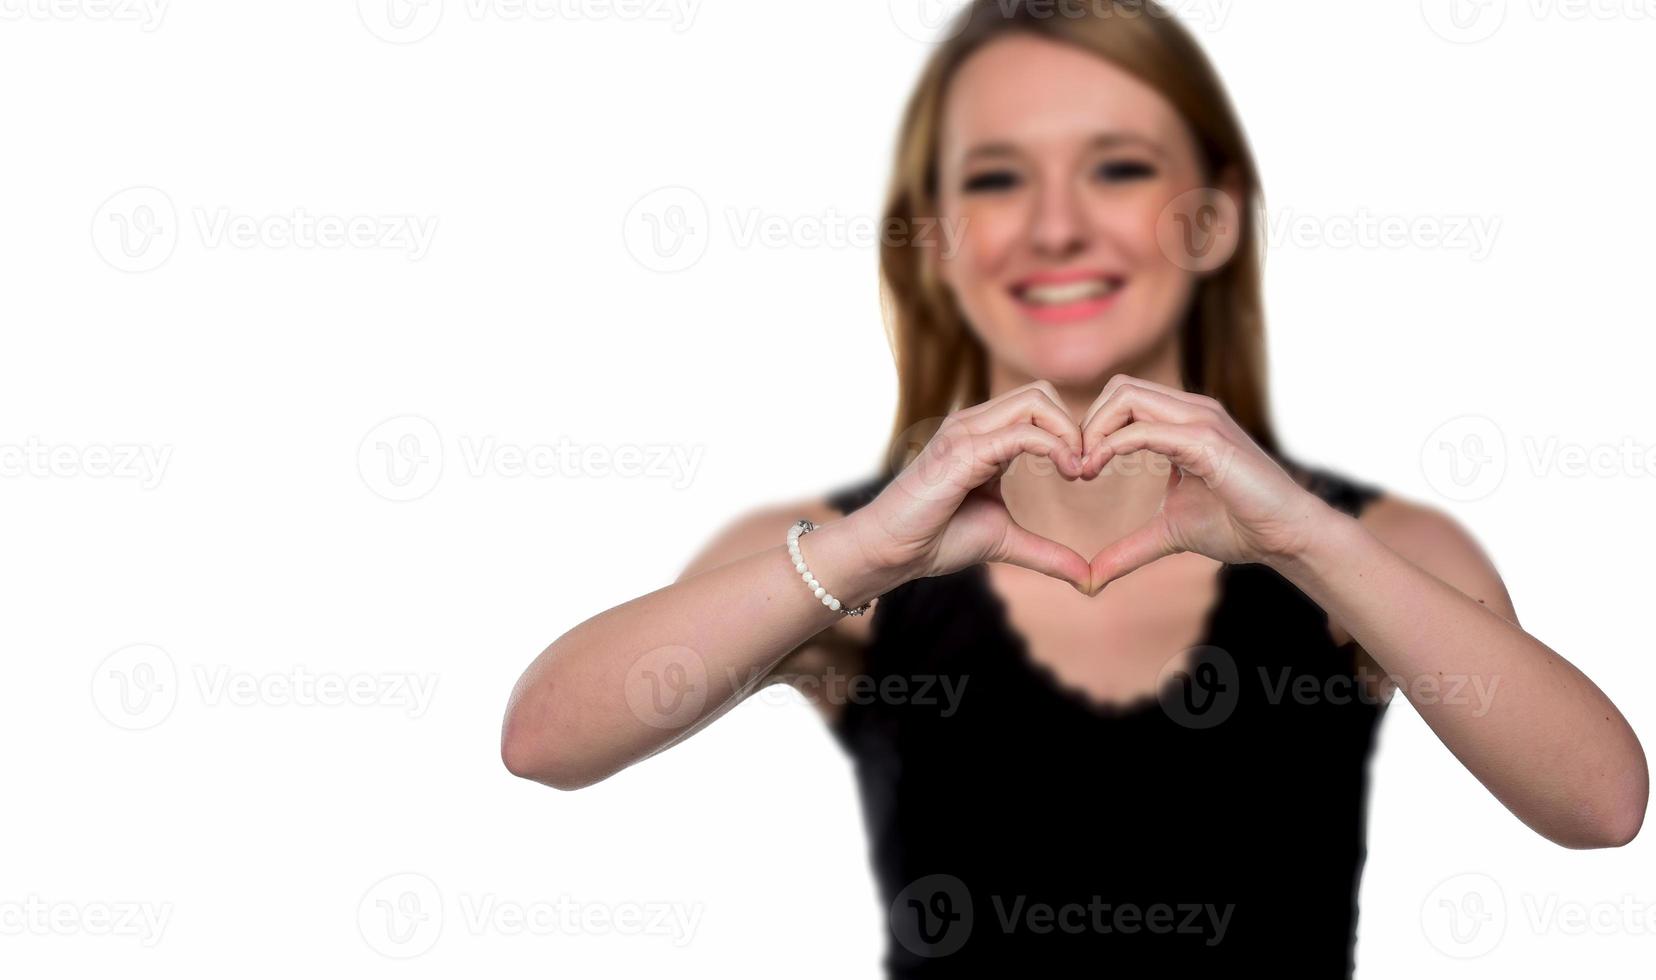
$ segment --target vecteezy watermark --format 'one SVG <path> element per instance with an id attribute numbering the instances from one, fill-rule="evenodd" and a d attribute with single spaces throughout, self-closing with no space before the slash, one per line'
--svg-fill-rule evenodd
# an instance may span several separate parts
<path id="1" fill-rule="evenodd" d="M 119 444 L 53 444 L 31 437 L 21 444 L 0 444 L 0 478 L 53 479 L 85 478 L 90 479 L 132 480 L 143 490 L 153 490 L 162 481 L 173 451 L 171 445 Z"/>
<path id="2" fill-rule="evenodd" d="M 1286 208 L 1266 213 L 1266 242 L 1272 248 L 1351 250 L 1398 250 L 1464 252 L 1475 262 L 1484 261 L 1492 253 L 1503 223 L 1499 216 L 1468 214 L 1417 215 L 1379 214 L 1363 208 L 1351 214 L 1305 214 Z"/>
<path id="3" fill-rule="evenodd" d="M 1431 890 L 1421 905 L 1421 926 L 1428 943 L 1444 955 L 1456 959 L 1470 959 L 1487 955 L 1501 943 L 1513 925 L 1521 926 L 1535 936 L 1656 936 L 1656 902 L 1626 894 L 1616 899 L 1579 900 L 1550 893 L 1518 892 L 1516 904 L 1520 914 L 1514 917 L 1508 891 L 1489 874 L 1470 872 L 1449 877 Z"/>
<path id="4" fill-rule="evenodd" d="M 1213 728 L 1229 720 L 1243 697 L 1239 668 L 1234 658 L 1223 648 L 1211 645 L 1198 645 L 1167 661 L 1158 675 L 1157 700 L 1166 716 L 1183 727 L 1198 730 Z"/>
<path id="5" fill-rule="evenodd" d="M 438 217 L 409 214 L 345 214 L 313 213 L 300 205 L 276 213 L 252 214 L 225 207 L 196 206 L 188 210 L 189 221 L 182 221 L 170 196 L 155 187 L 129 187 L 110 196 L 94 213 L 90 236 L 95 250 L 113 269 L 141 274 L 159 268 L 173 255 L 180 238 L 191 232 L 202 249 L 365 251 L 399 252 L 410 261 L 421 261 L 429 254 L 438 226 Z"/>
<path id="6" fill-rule="evenodd" d="M 1440 37 L 1453 43 L 1465 44 L 1476 43 L 1492 37 L 1505 23 L 1508 13 L 1508 0 L 1420 0 L 1421 16 L 1429 28 Z"/>
<path id="7" fill-rule="evenodd" d="M 1507 457 L 1504 433 L 1496 423 L 1486 417 L 1475 415 L 1465 415 L 1444 422 L 1431 432 L 1422 443 L 1420 457 L 1422 472 L 1428 482 L 1438 493 L 1451 500 L 1466 502 L 1487 497 L 1500 485 L 1506 473 Z"/>
<path id="8" fill-rule="evenodd" d="M 1506 930 L 1506 904 L 1504 892 L 1493 878 L 1483 874 L 1468 873 L 1454 876 L 1438 884 L 1425 898 L 1421 907 L 1421 928 L 1429 943 L 1441 953 L 1459 959 L 1471 959 L 1487 954 L 1499 944 Z"/>
<path id="9" fill-rule="evenodd" d="M 452 455 L 459 460 L 463 474 L 472 479 L 643 479 L 663 481 L 677 491 L 693 483 L 705 453 L 705 446 L 677 444 L 581 444 L 562 436 L 557 441 L 527 444 L 506 442 L 494 436 L 459 435 Z M 393 502 L 409 502 L 429 495 L 443 477 L 446 459 L 451 455 L 437 426 L 421 416 L 407 415 L 386 420 L 368 431 L 358 445 L 357 464 L 362 481 L 373 493 Z"/>
<path id="10" fill-rule="evenodd" d="M 1474 261 L 1484 261 L 1492 253 L 1503 223 L 1501 217 L 1472 214 L 1384 214 L 1361 208 L 1351 213 L 1311 214 L 1287 208 L 1275 210 L 1255 209 L 1253 221 L 1263 232 L 1262 242 L 1268 249 L 1397 250 L 1464 252 Z M 1197 188 L 1178 195 L 1159 214 L 1156 231 L 1161 251 L 1171 262 L 1188 271 L 1206 274 L 1226 264 L 1243 243 L 1242 206 L 1232 195 L 1218 188 Z"/>
<path id="11" fill-rule="evenodd" d="M 0 900 L 0 936 L 86 936 L 136 940 L 143 948 L 154 948 L 161 940 L 174 911 L 172 903 L 121 901 L 51 901 L 32 894 L 20 900 Z"/>
<path id="12" fill-rule="evenodd" d="M 1234 904 L 1190 903 L 1113 903 L 1095 895 L 1060 903 L 1031 900 L 1029 896 L 995 894 L 974 896 L 964 881 L 953 875 L 938 872 L 915 880 L 898 892 L 890 907 L 888 921 L 894 940 L 912 954 L 933 960 L 960 952 L 975 931 L 991 928 L 1006 933 L 1028 933 L 1038 935 L 1128 934 L 1179 935 L 1212 948 L 1223 941 L 1235 910 Z"/>
<path id="13" fill-rule="evenodd" d="M 175 662 L 163 648 L 148 644 L 135 644 L 112 652 L 94 669 L 91 688 L 93 704 L 100 714 L 113 725 L 128 730 L 145 730 L 161 724 L 171 713 L 178 699 L 178 674 Z"/>
<path id="14" fill-rule="evenodd" d="M 811 214 L 782 214 L 751 206 L 724 207 L 717 222 L 705 199 L 694 190 L 678 185 L 653 189 L 634 202 L 623 220 L 623 241 L 628 252 L 641 266 L 654 272 L 677 273 L 695 266 L 705 255 L 722 226 L 724 238 L 737 249 L 871 250 L 887 246 L 935 247 L 945 259 L 957 253 L 965 236 L 966 219 L 920 219 L 911 221 L 845 213 L 833 208 Z"/>
<path id="15" fill-rule="evenodd" d="M 800 695 L 814 704 L 842 707 L 853 705 L 865 706 L 875 704 L 921 708 L 939 719 L 953 718 L 960 710 L 970 678 L 969 674 L 873 674 L 844 672 L 831 665 L 820 673 L 773 672 L 762 676 L 748 674 L 745 684 L 737 671 L 727 671 L 730 688 L 735 689 L 766 682 L 749 700 L 778 705 L 795 705 Z"/>
<path id="16" fill-rule="evenodd" d="M 1499 675 L 1452 674 L 1434 671 L 1415 675 L 1378 671 L 1362 666 L 1351 672 L 1299 670 L 1292 666 L 1253 665 L 1247 672 L 1226 649 L 1202 644 L 1168 660 L 1158 678 L 1157 698 L 1165 715 L 1183 727 L 1201 730 L 1224 724 L 1237 710 L 1278 709 L 1316 705 L 1385 704 L 1394 693 L 1403 693 L 1413 705 L 1450 705 L 1467 707 L 1470 718 L 1483 718 L 1491 712 L 1503 677 Z"/>
<path id="17" fill-rule="evenodd" d="M 1487 498 L 1502 484 L 1514 457 L 1525 464 L 1531 477 L 1577 479 L 1633 479 L 1656 478 L 1656 443 L 1642 443 L 1626 435 L 1618 441 L 1582 442 L 1568 441 L 1555 434 L 1540 436 L 1528 433 L 1519 440 L 1520 452 L 1514 456 L 1504 429 L 1492 419 L 1478 415 L 1464 415 L 1449 420 L 1436 427 L 1421 444 L 1421 471 L 1432 489 L 1451 501 L 1468 502 Z"/>
<path id="18" fill-rule="evenodd" d="M 1445 41 L 1458 44 L 1474 44 L 1491 39 L 1509 22 L 1514 11 L 1525 14 L 1534 22 L 1562 21 L 1571 22 L 1629 22 L 1645 24 L 1656 22 L 1656 0 L 1420 0 L 1421 16 L 1430 30 Z"/>
<path id="19" fill-rule="evenodd" d="M 448 11 L 473 23 L 577 23 L 607 21 L 636 22 L 667 24 L 676 34 L 692 28 L 702 0 L 356 0 L 362 24 L 377 38 L 395 44 L 411 44 L 428 38 L 442 24 Z"/>
<path id="20" fill-rule="evenodd" d="M 443 903 L 441 891 L 433 880 L 422 874 L 407 872 L 387 876 L 367 889 L 358 903 L 357 918 L 359 933 L 370 948 L 389 958 L 406 959 L 422 955 L 433 947 L 441 936 L 443 925 Z"/>
<path id="21" fill-rule="evenodd" d="M 1235 0 L 1166 0 L 1153 4 L 1137 0 L 995 0 L 991 9 L 1004 18 L 1022 16 L 1036 20 L 1069 19 L 1128 19 L 1142 17 L 1174 18 L 1194 30 L 1219 31 L 1228 22 Z M 887 0 L 893 22 L 904 35 L 920 43 L 939 44 L 956 36 L 966 27 L 962 14 L 973 0 Z"/>
<path id="22" fill-rule="evenodd" d="M 193 664 L 190 673 L 196 698 L 205 708 L 239 707 L 360 708 L 397 710 L 414 720 L 424 717 L 434 699 L 438 675 L 403 671 L 379 671 L 348 673 L 315 670 L 301 665 L 275 671 L 246 671 L 223 664 Z M 92 675 L 92 702 L 98 713 L 114 726 L 131 731 L 151 730 L 169 718 L 183 691 L 177 664 L 166 650 L 151 644 L 135 644 L 112 652 L 99 663 Z"/>
<path id="23" fill-rule="evenodd" d="M 146 272 L 157 268 L 168 260 L 176 247 L 180 229 L 175 207 L 167 193 L 153 187 L 130 187 L 109 196 L 95 212 L 91 224 L 91 237 L 95 250 L 112 267 L 124 272 Z"/>
<path id="24" fill-rule="evenodd" d="M 1483 718 L 1491 711 L 1502 679 L 1501 675 L 1473 675 L 1433 671 L 1412 676 L 1393 672 L 1376 672 L 1362 666 L 1352 673 L 1296 673 L 1291 666 L 1274 670 L 1259 666 L 1258 673 L 1265 703 L 1271 705 L 1295 704 L 1302 705 L 1324 704 L 1341 705 L 1357 703 L 1381 704 L 1390 696 L 1386 692 L 1402 692 L 1413 705 L 1448 705 L 1469 707 L 1468 717 Z"/>
<path id="25" fill-rule="evenodd" d="M 424 716 L 434 698 L 438 675 L 394 671 L 345 674 L 312 670 L 302 665 L 279 671 L 255 672 L 234 669 L 226 665 L 196 665 L 191 670 L 202 702 L 206 707 L 237 707 L 268 706 L 390 708 L 402 710 L 411 720 Z"/>
<path id="26" fill-rule="evenodd" d="M 521 936 L 538 937 L 605 936 L 654 937 L 681 948 L 692 941 L 704 913 L 703 904 L 678 901 L 606 901 L 578 900 L 565 895 L 554 898 L 525 900 L 503 897 L 491 891 L 466 890 L 455 894 L 458 924 L 469 936 Z M 410 959 L 430 951 L 442 936 L 448 916 L 443 891 L 429 876 L 408 872 L 388 876 L 366 889 L 357 907 L 358 932 L 371 949 L 392 959 Z"/>
<path id="27" fill-rule="evenodd" d="M 0 0 L 0 21 L 21 22 L 80 22 L 134 24 L 143 32 L 152 32 L 161 26 L 170 0 Z"/>
<path id="28" fill-rule="evenodd" d="M 685 645 L 669 644 L 648 650 L 634 659 L 623 679 L 623 696 L 633 715 L 640 721 L 652 727 L 665 730 L 677 730 L 690 725 L 700 717 L 711 693 L 706 662 L 696 650 Z"/>

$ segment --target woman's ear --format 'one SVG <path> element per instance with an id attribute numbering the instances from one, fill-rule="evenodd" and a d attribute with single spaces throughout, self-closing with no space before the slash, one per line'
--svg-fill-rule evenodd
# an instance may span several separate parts
<path id="1" fill-rule="evenodd" d="M 1181 268 L 1203 276 L 1218 272 L 1234 257 L 1242 244 L 1244 195 L 1243 183 L 1233 168 L 1228 168 L 1213 185 L 1196 188 L 1175 197 L 1163 210 L 1157 223 L 1157 237 L 1166 257 Z"/>

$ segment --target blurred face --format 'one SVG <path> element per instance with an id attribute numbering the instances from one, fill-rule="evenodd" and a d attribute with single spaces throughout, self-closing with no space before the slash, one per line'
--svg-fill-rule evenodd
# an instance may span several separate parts
<path id="1" fill-rule="evenodd" d="M 1043 378 L 1061 386 L 1100 386 L 1116 371 L 1144 371 L 1147 362 L 1174 363 L 1176 335 L 1199 275 L 1228 257 L 1225 243 L 1201 242 L 1198 262 L 1187 247 L 1188 234 L 1223 235 L 1225 222 L 1192 225 L 1208 184 L 1192 135 L 1174 107 L 1150 87 L 1104 59 L 1069 44 L 1016 35 L 989 43 L 959 68 L 946 95 L 938 165 L 943 226 L 958 230 L 958 247 L 937 252 L 938 271 L 1003 376 L 1013 381 Z"/>

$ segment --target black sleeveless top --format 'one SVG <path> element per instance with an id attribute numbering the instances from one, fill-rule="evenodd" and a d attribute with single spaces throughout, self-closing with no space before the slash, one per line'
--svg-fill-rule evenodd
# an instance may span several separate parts
<path id="1" fill-rule="evenodd" d="M 1324 611 L 1265 564 L 1223 565 L 1218 598 L 1187 670 L 1167 674 L 1158 695 L 1120 706 L 1099 706 L 1032 660 L 981 566 L 904 584 L 879 599 L 862 675 L 849 685 L 833 734 L 854 761 L 876 877 L 888 919 L 886 966 L 889 977 L 953 977 L 1018 967 L 1045 976 L 1223 976 L 1247 967 L 1275 976 L 1348 978 L 1353 971 L 1359 879 L 1364 860 L 1367 765 L 1382 707 L 1356 686 L 1355 646 L 1335 647 Z M 1330 472 L 1284 463 L 1324 500 L 1355 516 L 1379 491 Z M 882 474 L 833 492 L 829 501 L 844 514 L 872 500 L 892 476 Z"/>

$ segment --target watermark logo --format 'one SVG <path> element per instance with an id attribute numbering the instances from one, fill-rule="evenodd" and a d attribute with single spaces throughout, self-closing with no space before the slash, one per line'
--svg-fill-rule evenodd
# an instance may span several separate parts
<path id="1" fill-rule="evenodd" d="M 1466 253 L 1473 262 L 1483 262 L 1493 253 L 1504 221 L 1498 216 L 1470 214 L 1382 214 L 1362 207 L 1352 214 L 1306 214 L 1287 208 L 1264 214 L 1267 247 L 1274 249 L 1376 250 Z"/>
<path id="2" fill-rule="evenodd" d="M 1642 443 L 1627 435 L 1613 441 L 1584 442 L 1564 439 L 1557 435 L 1524 434 L 1518 441 L 1517 451 L 1510 450 L 1506 433 L 1498 423 L 1483 416 L 1469 415 L 1453 418 L 1434 429 L 1421 446 L 1421 469 L 1431 487 L 1450 501 L 1467 502 L 1486 498 L 1501 485 L 1510 468 L 1524 469 L 1536 479 L 1656 479 L 1656 444 Z"/>
<path id="3" fill-rule="evenodd" d="M 948 40 L 959 34 L 966 25 L 961 13 L 971 5 L 972 0 L 888 0 L 889 11 L 894 24 L 904 35 L 915 41 L 927 44 L 937 44 Z"/>
<path id="4" fill-rule="evenodd" d="M 155 187 L 139 186 L 122 189 L 106 199 L 94 214 L 91 225 L 91 238 L 95 249 L 105 262 L 119 271 L 137 273 L 152 271 L 166 262 L 175 250 L 180 231 L 176 210 L 169 196 Z"/>
<path id="5" fill-rule="evenodd" d="M 707 204 L 697 192 L 685 187 L 671 186 L 657 189 L 644 195 L 629 210 L 624 223 L 625 244 L 632 257 L 648 270 L 661 273 L 681 272 L 697 264 L 706 253 L 711 239 L 712 221 Z"/>
<path id="6" fill-rule="evenodd" d="M 1421 908 L 1421 927 L 1428 942 L 1443 955 L 1456 959 L 1480 958 L 1494 950 L 1513 927 L 1527 929 L 1532 936 L 1595 937 L 1622 936 L 1650 937 L 1656 934 L 1656 904 L 1627 893 L 1616 899 L 1598 898 L 1586 901 L 1553 894 L 1516 890 L 1515 899 L 1492 876 L 1480 873 L 1462 873 L 1446 879 L 1428 894 Z"/>
<path id="7" fill-rule="evenodd" d="M 1020 933 L 1038 935 L 1126 934 L 1177 935 L 1200 937 L 1207 947 L 1222 943 L 1235 911 L 1235 904 L 1189 903 L 1112 903 L 1098 895 L 1076 896 L 1076 900 L 1056 903 L 1026 895 L 987 895 L 990 915 L 974 907 L 974 897 L 960 878 L 941 873 L 923 876 L 900 891 L 890 906 L 888 921 L 895 941 L 914 955 L 930 959 L 953 955 L 964 947 L 976 927 L 996 929 L 1005 934 Z"/>
<path id="8" fill-rule="evenodd" d="M 152 948 L 160 943 L 174 911 L 172 903 L 113 901 L 50 901 L 31 895 L 21 900 L 0 900 L 0 936 L 86 936 L 136 940 L 141 947 Z"/>
<path id="9" fill-rule="evenodd" d="M 950 719 L 960 711 L 970 674 L 911 674 L 886 673 L 878 675 L 844 672 L 831 665 L 820 673 L 785 674 L 751 671 L 746 674 L 732 668 L 726 668 L 727 683 L 732 690 L 752 689 L 764 684 L 748 701 L 791 707 L 802 697 L 812 704 L 833 706 L 868 705 L 909 706 L 923 710 L 940 719 Z"/>
<path id="10" fill-rule="evenodd" d="M 715 235 L 721 233 L 736 250 L 875 250 L 887 246 L 937 249 L 945 260 L 955 255 L 964 244 L 966 219 L 926 218 L 909 219 L 843 212 L 833 206 L 814 213 L 782 214 L 751 206 L 729 206 L 715 213 L 700 194 L 686 187 L 673 186 L 656 189 L 644 195 L 628 210 L 623 227 L 625 248 L 642 267 L 660 273 L 679 273 L 696 265 L 706 254 Z"/>
<path id="11" fill-rule="evenodd" d="M 1421 14 L 1429 28 L 1443 40 L 1458 44 L 1475 44 L 1493 37 L 1505 23 L 1508 13 L 1508 0 L 1420 0 Z"/>
<path id="12" fill-rule="evenodd" d="M 681 645 L 666 645 L 648 651 L 636 659 L 627 672 L 624 681 L 624 697 L 633 714 L 639 721 L 657 729 L 676 730 L 689 725 L 701 716 L 709 695 L 709 678 L 705 661 L 693 648 Z"/>
<path id="13" fill-rule="evenodd" d="M 148 644 L 136 644 L 114 651 L 94 669 L 92 680 L 92 700 L 99 713 L 114 726 L 127 730 L 136 731 L 153 728 L 167 719 L 178 701 L 179 683 L 176 665 L 169 654 L 160 647 Z"/>
<path id="14" fill-rule="evenodd" d="M 380 497 L 395 502 L 417 501 L 432 492 L 443 478 L 447 462 L 458 461 L 458 471 L 470 479 L 645 479 L 666 482 L 676 491 L 688 487 L 694 480 L 706 448 L 698 445 L 662 444 L 579 444 L 565 437 L 549 442 L 525 444 L 505 441 L 492 436 L 461 435 L 448 447 L 438 426 L 422 416 L 406 415 L 384 421 L 369 431 L 358 445 L 357 468 L 364 485 Z"/>
<path id="15" fill-rule="evenodd" d="M 153 32 L 161 26 L 168 7 L 168 0 L 0 0 L 0 21 L 23 22 L 82 22 L 136 24 L 143 33 Z"/>
<path id="16" fill-rule="evenodd" d="M 650 901 L 581 901 L 565 895 L 555 899 L 518 900 L 487 891 L 459 891 L 456 896 L 458 916 L 449 914 L 443 890 L 428 875 L 406 872 L 387 876 L 366 890 L 357 906 L 357 925 L 364 942 L 375 951 L 391 959 L 412 959 L 432 950 L 444 933 L 445 923 L 455 924 L 472 937 L 501 936 L 516 937 L 603 936 L 658 937 L 680 948 L 692 941 L 705 911 L 701 903 Z"/>
<path id="17" fill-rule="evenodd" d="M 411 719 L 423 718 L 433 701 L 437 682 L 437 675 L 392 671 L 349 674 L 313 670 L 302 665 L 283 670 L 255 672 L 234 669 L 228 665 L 193 664 L 194 693 L 204 707 L 399 708 Z M 151 730 L 169 718 L 184 691 L 177 665 L 168 651 L 151 644 L 134 644 L 111 653 L 93 670 L 91 696 L 95 709 L 114 726 L 131 731 Z"/>
<path id="18" fill-rule="evenodd" d="M 411 261 L 422 261 L 430 252 L 438 225 L 438 217 L 407 214 L 314 214 L 303 207 L 292 207 L 284 213 L 254 214 L 240 213 L 228 207 L 193 207 L 187 210 L 188 220 L 183 220 L 169 195 L 153 186 L 128 187 L 110 196 L 94 213 L 90 229 L 93 248 L 108 265 L 123 272 L 142 273 L 155 270 L 171 259 L 181 238 L 191 231 L 201 248 L 336 250 L 401 252 Z"/>
<path id="19" fill-rule="evenodd" d="M 424 39 L 432 34 L 441 22 L 443 14 L 443 0 L 357 0 L 359 17 L 366 28 L 379 39 L 395 44 L 410 44 Z"/>
<path id="20" fill-rule="evenodd" d="M 370 948 L 388 958 L 407 959 L 419 956 L 430 950 L 441 936 L 443 925 L 443 905 L 441 892 L 435 882 L 425 875 L 410 872 L 390 875 L 370 887 L 361 898 L 356 912 L 359 933 Z"/>
<path id="21" fill-rule="evenodd" d="M 1225 650 L 1217 646 L 1201 645 L 1169 660 L 1158 677 L 1158 700 L 1165 714 L 1182 727 L 1199 730 L 1216 727 L 1230 718 L 1241 698 L 1240 672 L 1234 658 Z"/>
<path id="22" fill-rule="evenodd" d="M 1230 194 L 1216 188 L 1199 188 L 1177 195 L 1160 213 L 1156 226 L 1157 239 L 1164 256 L 1179 268 L 1196 273 L 1208 273 L 1223 267 L 1235 254 L 1241 241 L 1241 208 Z"/>
<path id="23" fill-rule="evenodd" d="M 1489 40 L 1503 29 L 1514 13 L 1522 14 L 1535 23 L 1551 22 L 1650 23 L 1656 20 L 1656 0 L 1525 0 L 1521 4 L 1508 0 L 1421 0 L 1421 15 L 1428 28 L 1441 39 L 1454 44 L 1469 45 Z"/>
<path id="24" fill-rule="evenodd" d="M 962 880 L 950 874 L 932 874 L 916 880 L 900 891 L 892 902 L 888 919 L 893 936 L 902 947 L 917 956 L 932 958 L 947 956 L 959 951 L 969 939 L 973 926 L 973 903 L 971 894 Z"/>
<path id="25" fill-rule="evenodd" d="M 1445 879 L 1428 894 L 1421 908 L 1421 927 L 1429 943 L 1442 954 L 1457 959 L 1471 959 L 1485 955 L 1495 948 L 1504 936 L 1507 924 L 1506 899 L 1500 885 L 1490 876 L 1477 873 L 1465 873 Z"/>
<path id="26" fill-rule="evenodd" d="M 997 0 L 985 9 L 1009 20 L 1015 16 L 1031 20 L 1080 19 L 1104 20 L 1149 17 L 1175 19 L 1190 29 L 1218 31 L 1228 22 L 1234 0 L 1164 0 L 1154 4 L 1139 0 Z M 917 42 L 937 44 L 950 40 L 964 30 L 966 22 L 960 15 L 971 5 L 970 0 L 888 0 L 892 21 L 904 35 Z"/>
<path id="27" fill-rule="evenodd" d="M 144 490 L 153 490 L 161 483 L 173 452 L 173 447 L 138 444 L 49 444 L 32 437 L 21 444 L 0 444 L 0 478 L 69 479 L 74 478 L 131 480 Z"/>
<path id="28" fill-rule="evenodd" d="M 414 414 L 390 418 L 376 426 L 365 435 L 358 447 L 358 471 L 365 485 L 381 497 L 394 502 L 409 502 L 424 497 L 434 489 L 442 477 L 444 461 L 442 439 L 437 427 L 429 420 Z"/>
<path id="29" fill-rule="evenodd" d="M 574 23 L 608 21 L 667 23 L 675 33 L 690 30 L 697 16 L 700 0 L 358 0 L 358 15 L 369 32 L 380 39 L 398 45 L 412 44 L 429 38 L 443 21 L 446 7 L 475 25 L 488 22 L 508 23 Z"/>
<path id="30" fill-rule="evenodd" d="M 1500 427 L 1491 419 L 1477 415 L 1465 415 L 1446 421 L 1431 432 L 1422 445 L 1420 458 L 1423 475 L 1434 490 L 1449 500 L 1467 502 L 1483 499 L 1493 493 L 1502 483 L 1507 471 L 1507 454 L 1505 438 Z"/>

